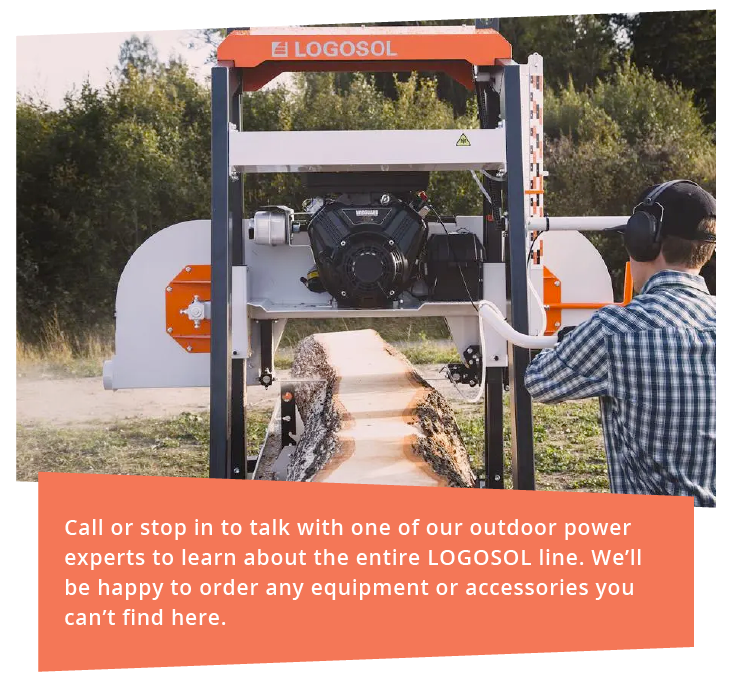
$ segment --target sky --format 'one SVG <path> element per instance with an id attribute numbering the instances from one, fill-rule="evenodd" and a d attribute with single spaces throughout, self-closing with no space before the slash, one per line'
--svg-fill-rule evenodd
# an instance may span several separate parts
<path id="1" fill-rule="evenodd" d="M 16 36 L 16 90 L 21 93 L 41 97 L 53 107 L 60 107 L 65 94 L 74 87 L 78 89 L 87 76 L 94 87 L 104 86 L 118 60 L 119 47 L 133 33 L 89 33 L 76 34 L 33 36 Z M 192 68 L 195 74 L 202 79 L 209 73 L 210 65 L 205 63 L 212 49 L 198 40 L 196 49 L 189 49 L 188 45 L 195 37 L 195 30 L 180 31 L 154 31 L 137 33 L 141 37 L 149 34 L 161 59 L 166 59 L 172 54 L 180 54 Z"/>

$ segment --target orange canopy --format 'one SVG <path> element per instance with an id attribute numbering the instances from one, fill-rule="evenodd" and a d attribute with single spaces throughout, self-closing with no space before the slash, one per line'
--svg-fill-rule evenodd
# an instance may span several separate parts
<path id="1" fill-rule="evenodd" d="M 244 89 L 248 91 L 257 90 L 283 72 L 306 71 L 443 71 L 467 87 L 473 87 L 472 66 L 493 66 L 498 59 L 512 58 L 512 48 L 503 36 L 491 29 L 476 29 L 472 27 L 442 26 L 423 27 L 374 27 L 340 28 L 309 27 L 288 29 L 255 29 L 231 32 L 218 48 L 218 63 L 229 63 L 244 70 Z"/>

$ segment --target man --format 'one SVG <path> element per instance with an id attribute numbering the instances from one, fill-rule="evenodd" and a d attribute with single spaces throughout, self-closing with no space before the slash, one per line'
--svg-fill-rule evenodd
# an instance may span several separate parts
<path id="1" fill-rule="evenodd" d="M 699 272 L 715 251 L 715 199 L 691 181 L 672 181 L 646 190 L 623 232 L 637 296 L 625 307 L 611 305 L 598 310 L 590 319 L 563 335 L 555 348 L 539 353 L 525 373 L 526 388 L 536 400 L 548 403 L 599 396 L 611 490 L 616 493 L 692 495 L 696 506 L 716 506 L 715 302 Z"/>

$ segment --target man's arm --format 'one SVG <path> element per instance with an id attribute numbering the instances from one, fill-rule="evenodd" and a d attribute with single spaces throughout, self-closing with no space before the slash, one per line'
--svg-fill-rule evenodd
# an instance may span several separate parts
<path id="1" fill-rule="evenodd" d="M 595 314 L 588 320 L 575 328 L 554 349 L 546 349 L 537 356 L 529 366 L 525 375 L 525 386 L 535 400 L 547 403 L 556 403 L 561 401 L 607 395 L 608 365 L 604 330 L 599 316 Z"/>

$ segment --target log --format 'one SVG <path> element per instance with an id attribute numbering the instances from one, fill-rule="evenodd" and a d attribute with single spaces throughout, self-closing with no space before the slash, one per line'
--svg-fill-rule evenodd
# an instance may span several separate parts
<path id="1" fill-rule="evenodd" d="M 295 398 L 303 428 L 286 472 L 287 481 L 305 481 L 465 487 L 473 487 L 475 478 L 469 463 L 469 458 L 450 407 L 443 397 L 423 379 L 407 359 L 371 329 L 312 335 L 301 341 L 295 351 L 291 377 L 297 380 Z"/>

